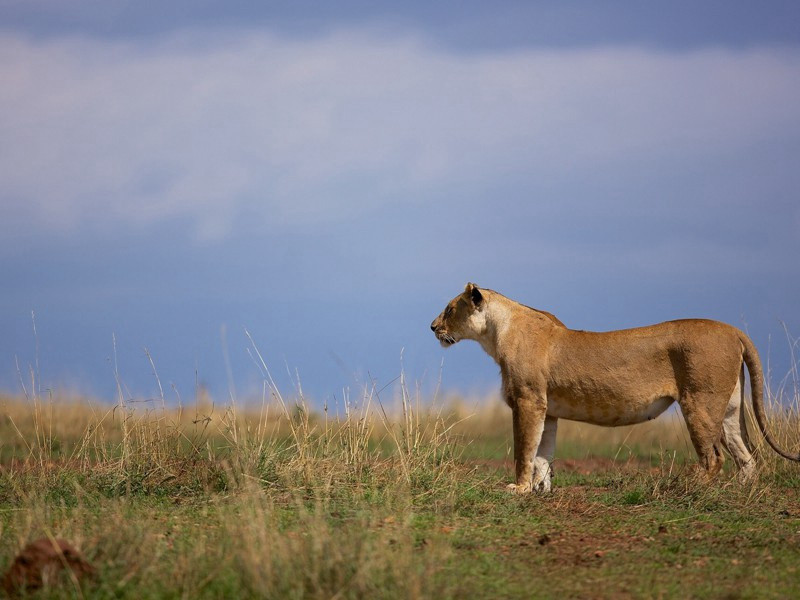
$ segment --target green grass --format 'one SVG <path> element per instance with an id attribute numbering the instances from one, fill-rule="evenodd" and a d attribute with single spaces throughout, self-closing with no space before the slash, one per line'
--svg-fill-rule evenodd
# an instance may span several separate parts
<path id="1" fill-rule="evenodd" d="M 616 430 L 562 427 L 551 495 L 511 496 L 504 489 L 511 479 L 510 417 L 505 410 L 487 411 L 465 421 L 458 410 L 435 413 L 404 405 L 393 418 L 369 412 L 368 404 L 342 420 L 281 408 L 265 416 L 263 411 L 129 411 L 105 409 L 86 410 L 84 403 L 45 405 L 8 399 L 2 406 L 6 421 L 0 424 L 0 568 L 5 569 L 23 544 L 45 535 L 72 541 L 98 569 L 98 579 L 77 586 L 66 577 L 28 596 L 38 598 L 217 598 L 240 597 L 269 598 L 769 598 L 800 597 L 800 468 L 761 450 L 763 468 L 757 479 L 741 485 L 728 470 L 711 483 L 695 478 L 683 435 L 669 419 L 646 429 Z"/>

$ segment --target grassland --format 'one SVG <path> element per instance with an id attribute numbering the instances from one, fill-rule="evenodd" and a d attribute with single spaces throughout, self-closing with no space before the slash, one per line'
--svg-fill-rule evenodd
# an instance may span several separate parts
<path id="1" fill-rule="evenodd" d="M 787 463 L 762 446 L 758 477 L 742 486 L 728 470 L 710 484 L 697 478 L 690 467 L 694 457 L 679 415 L 671 412 L 646 425 L 611 430 L 563 422 L 560 430 L 553 493 L 545 496 L 510 497 L 504 488 L 512 477 L 510 415 L 497 400 L 468 403 L 454 398 L 434 407 L 413 396 L 401 384 L 391 401 L 367 390 L 357 401 L 314 413 L 302 403 L 284 399 L 274 389 L 256 404 L 216 407 L 206 398 L 184 409 L 120 399 L 114 407 L 86 400 L 34 395 L 0 399 L 0 569 L 4 570 L 24 544 L 39 537 L 64 538 L 74 543 L 99 570 L 96 580 L 79 582 L 64 576 L 28 597 L 161 598 L 731 598 L 800 597 L 800 465 Z M 800 440 L 796 411 L 773 410 L 771 425 L 786 448 L 797 451 Z"/>

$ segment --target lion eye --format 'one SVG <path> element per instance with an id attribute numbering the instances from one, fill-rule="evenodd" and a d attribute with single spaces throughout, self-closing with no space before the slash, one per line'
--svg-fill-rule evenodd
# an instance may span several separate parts
<path id="1" fill-rule="evenodd" d="M 445 310 L 444 314 L 445 318 L 449 317 L 449 316 L 452 312 L 452 307 L 448 306 Z"/>

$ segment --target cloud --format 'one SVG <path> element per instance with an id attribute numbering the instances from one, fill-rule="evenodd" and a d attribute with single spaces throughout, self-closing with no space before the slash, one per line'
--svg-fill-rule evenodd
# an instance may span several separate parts
<path id="1" fill-rule="evenodd" d="M 122 227 L 140 228 L 174 219 L 189 219 L 198 238 L 224 238 L 241 222 L 287 227 L 315 227 L 384 205 L 431 201 L 459 202 L 446 191 L 512 180 L 555 182 L 592 172 L 625 179 L 638 168 L 704 160 L 723 154 L 747 153 L 763 144 L 800 138 L 800 50 L 794 48 L 710 49 L 671 53 L 628 46 L 575 49 L 534 49 L 461 54 L 441 49 L 408 34 L 382 38 L 365 31 L 348 31 L 301 42 L 260 31 L 231 33 L 188 32 L 126 42 L 72 37 L 41 41 L 13 34 L 0 35 L 0 132 L 0 199 L 8 236 L 24 225 L 37 231 L 80 232 Z"/>

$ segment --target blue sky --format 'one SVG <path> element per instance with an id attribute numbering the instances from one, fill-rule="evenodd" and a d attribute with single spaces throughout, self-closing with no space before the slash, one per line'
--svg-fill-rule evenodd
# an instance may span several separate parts
<path id="1" fill-rule="evenodd" d="M 290 394 L 296 373 L 313 401 L 341 399 L 343 389 L 392 382 L 403 364 L 409 379 L 430 390 L 441 376 L 444 389 L 483 394 L 497 389 L 497 369 L 474 343 L 441 350 L 427 325 L 468 280 L 556 314 L 572 328 L 607 330 L 693 316 L 720 319 L 749 330 L 778 384 L 791 365 L 784 329 L 800 336 L 800 201 L 800 9 L 795 2 L 674 2 L 658 6 L 635 2 L 392 3 L 0 1 L 0 389 L 17 393 L 37 357 L 42 389 L 65 389 L 114 398 L 113 334 L 120 377 L 134 397 L 151 397 L 158 387 L 144 349 L 148 349 L 169 398 L 191 399 L 199 382 L 223 401 L 232 381 L 242 397 L 259 388 L 259 373 L 247 353 L 249 330 L 279 383 Z"/>

